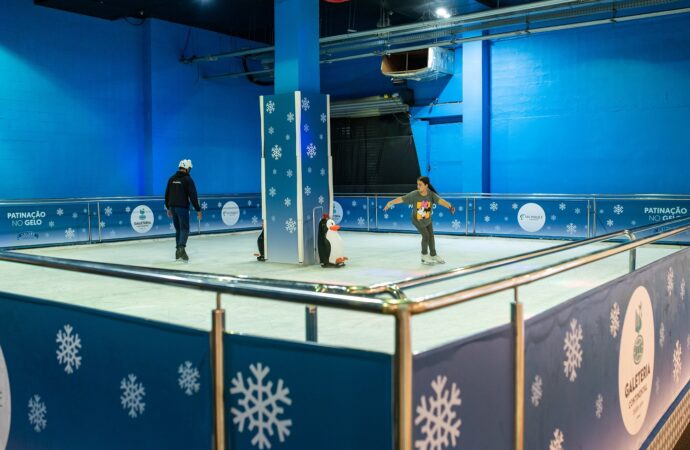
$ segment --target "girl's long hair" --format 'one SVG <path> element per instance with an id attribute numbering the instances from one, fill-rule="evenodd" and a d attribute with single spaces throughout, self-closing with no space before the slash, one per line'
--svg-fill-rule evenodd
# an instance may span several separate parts
<path id="1" fill-rule="evenodd" d="M 417 181 L 421 181 L 428 186 L 431 191 L 437 194 L 439 194 L 438 193 L 435 188 L 431 185 L 429 177 L 425 176 L 422 176 L 418 178 Z"/>

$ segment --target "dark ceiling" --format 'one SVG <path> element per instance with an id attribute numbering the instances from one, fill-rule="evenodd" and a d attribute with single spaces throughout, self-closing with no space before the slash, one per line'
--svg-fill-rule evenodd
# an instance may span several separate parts
<path id="1" fill-rule="evenodd" d="M 110 20 L 123 19 L 133 21 L 154 18 L 266 43 L 273 43 L 274 0 L 35 0 L 33 4 Z M 321 37 L 374 29 L 381 26 L 399 25 L 435 18 L 433 12 L 439 7 L 444 7 L 456 15 L 485 9 L 497 0 L 482 0 L 485 4 L 471 0 L 354 0 L 336 4 L 320 0 Z"/>

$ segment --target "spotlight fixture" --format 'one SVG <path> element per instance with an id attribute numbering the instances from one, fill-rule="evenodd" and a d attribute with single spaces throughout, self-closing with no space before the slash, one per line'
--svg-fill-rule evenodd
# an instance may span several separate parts
<path id="1" fill-rule="evenodd" d="M 435 14 L 437 18 L 439 18 L 446 19 L 451 17 L 451 16 L 447 9 L 443 7 L 440 7 L 436 9 Z"/>

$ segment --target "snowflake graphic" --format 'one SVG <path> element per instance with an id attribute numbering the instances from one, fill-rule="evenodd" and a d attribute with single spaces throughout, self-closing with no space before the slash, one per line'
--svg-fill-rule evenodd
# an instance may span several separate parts
<path id="1" fill-rule="evenodd" d="M 198 381 L 200 377 L 199 371 L 194 367 L 190 361 L 187 361 L 180 365 L 178 369 L 179 378 L 178 381 L 179 387 L 184 391 L 186 395 L 190 396 L 198 392 L 200 388 L 200 384 Z"/>
<path id="2" fill-rule="evenodd" d="M 616 204 L 613 208 L 613 210 L 614 214 L 619 215 L 623 213 L 624 212 L 624 208 L 622 205 L 618 204 Z"/>
<path id="3" fill-rule="evenodd" d="M 663 348 L 665 341 L 665 327 L 663 322 L 662 321 L 660 326 L 659 333 L 659 346 Z"/>
<path id="4" fill-rule="evenodd" d="M 257 216 L 252 216 L 251 221 L 252 225 L 257 225 L 259 222 L 259 220 Z"/>
<path id="5" fill-rule="evenodd" d="M 551 215 L 550 218 L 553 222 L 554 221 L 557 219 L 557 216 L 555 215 Z"/>
<path id="6" fill-rule="evenodd" d="M 53 228 L 55 224 L 54 221 L 49 221 L 48 225 L 49 225 L 50 228 Z"/>
<path id="7" fill-rule="evenodd" d="M 324 196 L 323 197 L 322 195 L 318 197 L 318 203 L 322 205 L 324 202 L 325 201 Z"/>
<path id="8" fill-rule="evenodd" d="M 301 101 L 301 106 L 304 111 L 306 111 L 310 109 L 310 100 L 306 97 L 304 97 Z"/>
<path id="9" fill-rule="evenodd" d="M 290 207 L 292 202 L 290 198 L 288 197 L 284 199 L 284 204 L 286 207 Z"/>
<path id="10" fill-rule="evenodd" d="M 456 219 L 451 222 L 451 226 L 453 230 L 459 230 L 461 226 L 461 222 L 458 220 Z"/>
<path id="11" fill-rule="evenodd" d="M 681 279 L 680 288 L 680 295 L 681 301 L 684 301 L 685 296 L 686 292 L 686 282 L 685 278 L 683 278 Z"/>
<path id="12" fill-rule="evenodd" d="M 531 400 L 532 404 L 536 407 L 538 406 L 543 395 L 543 383 L 542 378 L 538 375 L 536 375 L 534 380 L 531 386 Z"/>
<path id="13" fill-rule="evenodd" d="M 268 129 L 268 133 L 271 135 L 273 135 L 275 131 L 274 128 L 275 127 L 269 127 Z"/>
<path id="14" fill-rule="evenodd" d="M 674 287 L 674 272 L 672 267 L 669 267 L 667 274 L 667 281 L 666 285 L 668 297 L 673 295 Z"/>
<path id="15" fill-rule="evenodd" d="M 289 112 L 287 115 L 287 121 L 291 123 L 295 121 L 295 114 L 293 112 Z"/>
<path id="16" fill-rule="evenodd" d="M 322 123 L 326 123 L 327 119 L 327 117 L 326 113 L 321 113 L 320 115 L 320 119 Z"/>
<path id="17" fill-rule="evenodd" d="M 363 226 L 365 223 L 366 222 L 364 218 L 363 217 L 359 217 L 357 220 L 357 222 L 359 226 Z"/>
<path id="18" fill-rule="evenodd" d="M 56 352 L 58 361 L 60 365 L 65 365 L 65 373 L 72 374 L 74 370 L 80 368 L 82 357 L 78 355 L 79 353 L 79 349 L 82 347 L 80 338 L 78 334 L 72 335 L 73 327 L 68 324 L 63 327 L 64 331 L 59 329 L 56 339 L 56 343 L 60 345 Z"/>
<path id="19" fill-rule="evenodd" d="M 598 394 L 597 398 L 595 402 L 595 414 L 598 419 L 602 418 L 603 408 L 603 398 L 602 394 Z"/>
<path id="20" fill-rule="evenodd" d="M 682 363 L 681 359 L 682 353 L 682 348 L 680 344 L 679 340 L 676 341 L 675 349 L 673 355 L 673 377 L 675 382 L 678 383 L 680 380 L 680 376 L 682 368 Z"/>
<path id="21" fill-rule="evenodd" d="M 208 209 L 208 205 L 206 201 L 202 202 L 201 206 L 202 210 L 206 211 Z"/>
<path id="22" fill-rule="evenodd" d="M 308 124 L 304 124 L 304 127 L 303 125 L 304 132 L 309 132 L 310 130 L 310 126 Z"/>
<path id="23" fill-rule="evenodd" d="M 75 238 L 75 230 L 71 228 L 67 228 L 69 229 L 65 230 L 65 238 L 70 239 L 70 240 Z"/>
<path id="24" fill-rule="evenodd" d="M 577 377 L 577 369 L 581 367 L 583 356 L 583 351 L 581 346 L 581 342 L 583 338 L 582 327 L 578 323 L 576 319 L 572 319 L 570 323 L 570 331 L 566 332 L 563 348 L 567 357 L 563 363 L 565 376 L 573 383 Z"/>
<path id="25" fill-rule="evenodd" d="M 241 372 L 238 372 L 232 380 L 231 395 L 238 394 L 242 397 L 238 401 L 239 408 L 232 407 L 233 423 L 237 424 L 239 432 L 244 432 L 245 423 L 249 432 L 255 432 L 251 442 L 253 446 L 257 446 L 261 449 L 272 447 L 268 436 L 273 436 L 276 431 L 280 442 L 284 442 L 286 437 L 290 435 L 289 429 L 292 424 L 292 420 L 279 418 L 284 412 L 284 405 L 291 405 L 292 401 L 289 397 L 290 391 L 284 384 L 283 380 L 279 378 L 274 392 L 272 381 L 268 381 L 266 377 L 270 371 L 269 366 L 264 367 L 261 363 L 251 364 L 249 368 L 253 375 L 253 380 L 250 376 L 245 380 Z"/>
<path id="26" fill-rule="evenodd" d="M 269 196 L 273 197 L 275 196 L 277 192 L 275 188 L 276 187 L 270 187 L 269 190 Z"/>
<path id="27" fill-rule="evenodd" d="M 424 439 L 415 441 L 415 448 L 422 450 L 439 450 L 451 446 L 455 446 L 460 435 L 461 419 L 457 418 L 457 413 L 452 409 L 461 404 L 460 390 L 454 382 L 451 386 L 450 390 L 446 389 L 447 376 L 439 376 L 430 384 L 436 396 L 426 397 L 422 395 L 420 399 L 420 403 L 416 408 L 417 415 L 414 423 L 416 427 L 422 423 L 421 429 Z"/>
<path id="28" fill-rule="evenodd" d="M 285 221 L 285 229 L 291 234 L 295 232 L 297 228 L 297 224 L 293 218 L 289 218 L 289 219 Z"/>
<path id="29" fill-rule="evenodd" d="M 79 213 L 75 212 L 72 214 L 72 218 L 74 219 L 78 218 L 78 214 Z"/>
<path id="30" fill-rule="evenodd" d="M 511 205 L 513 210 L 517 210 L 518 208 L 518 204 L 516 203 L 514 203 Z"/>
<path id="31" fill-rule="evenodd" d="M 131 209 L 128 205 L 125 209 L 126 212 L 129 213 L 131 212 Z"/>
<path id="32" fill-rule="evenodd" d="M 275 104 L 273 101 L 269 100 L 266 105 L 266 112 L 270 114 L 272 114 L 274 111 L 275 113 Z"/>
<path id="33" fill-rule="evenodd" d="M 575 214 L 580 214 L 581 212 L 580 208 L 575 208 L 574 210 Z"/>
<path id="34" fill-rule="evenodd" d="M 276 219 L 274 215 L 271 216 L 271 221 L 275 222 Z"/>
<path id="35" fill-rule="evenodd" d="M 29 412 L 28 416 L 30 424 L 31 424 L 36 432 L 40 432 L 45 429 L 47 425 L 47 421 L 46 417 L 47 413 L 47 409 L 45 403 L 41 401 L 40 395 L 34 395 L 29 401 L 28 405 L 29 409 Z"/>
<path id="36" fill-rule="evenodd" d="M 438 215 L 440 218 L 444 217 L 444 213 L 443 212 L 439 212 Z"/>
<path id="37" fill-rule="evenodd" d="M 252 200 L 247 200 L 247 205 L 250 206 L 252 205 Z"/>
<path id="38" fill-rule="evenodd" d="M 273 175 L 276 175 L 277 173 L 277 169 L 273 169 L 272 171 Z"/>
<path id="39" fill-rule="evenodd" d="M 632 220 L 631 222 L 631 226 L 632 224 L 633 226 L 637 224 L 638 223 L 634 220 Z"/>
<path id="40" fill-rule="evenodd" d="M 112 207 L 108 206 L 104 209 L 104 214 L 109 217 L 112 215 L 113 211 Z"/>
<path id="41" fill-rule="evenodd" d="M 322 140 L 323 140 L 323 136 L 324 138 L 323 134 L 319 134 L 319 139 Z"/>
<path id="42" fill-rule="evenodd" d="M 566 208 L 566 204 L 562 202 L 559 205 L 559 210 L 564 211 Z"/>
<path id="43" fill-rule="evenodd" d="M 323 168 L 321 169 L 320 170 L 320 174 L 321 176 L 325 176 L 326 172 L 327 171 Z"/>
<path id="44" fill-rule="evenodd" d="M 612 337 L 616 337 L 620 328 L 620 308 L 617 302 L 615 302 L 612 307 L 610 311 L 610 332 Z"/>
<path id="45" fill-rule="evenodd" d="M 307 170 L 308 173 L 312 173 L 312 168 L 310 167 L 308 167 Z"/>
<path id="46" fill-rule="evenodd" d="M 172 231 L 176 230 L 174 228 L 174 224 L 171 222 L 169 225 L 169 229 Z"/>
<path id="47" fill-rule="evenodd" d="M 60 209 L 57 209 L 56 213 L 58 216 L 62 216 L 64 213 L 64 212 L 62 208 L 58 208 Z"/>
<path id="48" fill-rule="evenodd" d="M 564 437 L 563 433 L 560 429 L 556 429 L 553 434 L 554 438 L 550 441 L 549 450 L 563 450 Z"/>
<path id="49" fill-rule="evenodd" d="M 388 219 L 389 217 L 388 213 L 385 213 L 384 215 L 384 219 Z"/>
<path id="50" fill-rule="evenodd" d="M 491 219 L 490 216 L 486 215 L 484 218 L 484 221 L 488 223 L 488 221 L 489 223 Z"/>
<path id="51" fill-rule="evenodd" d="M 612 219 L 608 219 L 606 222 L 606 224 L 608 227 L 612 227 L 614 225 L 614 221 Z"/>
<path id="52" fill-rule="evenodd" d="M 566 227 L 566 232 L 571 235 L 577 233 L 577 225 L 573 224 L 574 223 L 569 223 Z"/>
<path id="53" fill-rule="evenodd" d="M 290 169 L 289 168 L 286 172 L 286 176 L 289 178 L 291 178 L 293 175 L 293 171 Z"/>
<path id="54" fill-rule="evenodd" d="M 285 136 L 285 140 L 288 141 L 291 139 L 290 134 L 286 134 Z"/>
<path id="55" fill-rule="evenodd" d="M 307 156 L 312 159 L 316 156 L 316 152 L 317 148 L 313 143 L 310 143 L 307 147 Z"/>
<path id="56" fill-rule="evenodd" d="M 495 212 L 496 211 L 498 210 L 498 204 L 496 202 L 492 202 L 491 204 L 490 202 L 490 210 Z"/>
<path id="57" fill-rule="evenodd" d="M 307 185 L 304 189 L 304 192 L 305 196 L 309 196 L 310 195 L 312 191 L 311 187 Z"/>
<path id="58" fill-rule="evenodd" d="M 282 156 L 282 148 L 278 145 L 277 144 L 273 146 L 271 150 L 271 157 L 276 160 L 280 159 Z"/>
<path id="59" fill-rule="evenodd" d="M 138 377 L 130 373 L 127 378 L 122 378 L 120 388 L 123 392 L 120 398 L 122 406 L 124 410 L 129 410 L 128 414 L 131 418 L 135 418 L 144 413 L 145 407 L 143 400 L 146 394 L 144 384 L 136 382 Z"/>

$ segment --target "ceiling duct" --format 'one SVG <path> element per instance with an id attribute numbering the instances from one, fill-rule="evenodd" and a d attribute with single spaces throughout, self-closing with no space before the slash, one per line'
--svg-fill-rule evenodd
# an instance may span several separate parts
<path id="1" fill-rule="evenodd" d="M 436 80 L 441 77 L 453 74 L 454 60 L 454 51 L 439 47 L 432 47 L 418 50 L 389 54 L 382 57 L 381 70 L 384 75 L 390 77 L 395 81 L 396 79 L 403 80 L 428 81 Z"/>
<path id="2" fill-rule="evenodd" d="M 380 116 L 388 114 L 405 113 L 409 113 L 409 99 L 407 103 L 403 97 L 409 97 L 406 95 L 402 96 L 397 93 L 351 100 L 330 102 L 330 118 L 358 118 Z"/>

